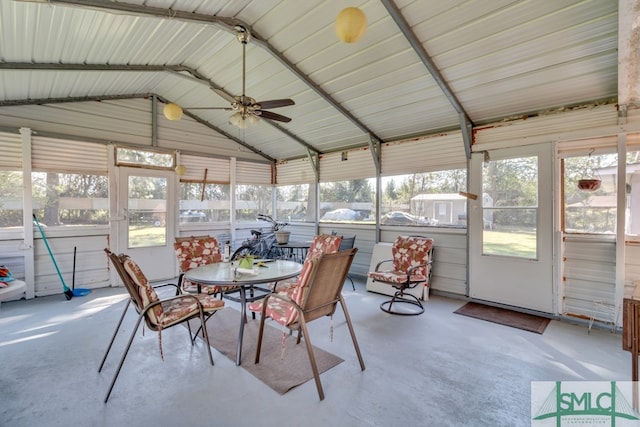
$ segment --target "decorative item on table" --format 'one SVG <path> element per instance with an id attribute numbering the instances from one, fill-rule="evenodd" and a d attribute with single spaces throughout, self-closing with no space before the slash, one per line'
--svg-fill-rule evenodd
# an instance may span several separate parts
<path id="1" fill-rule="evenodd" d="M 236 270 L 237 273 L 256 275 L 258 274 L 257 269 L 254 269 L 254 255 L 246 255 L 238 258 L 238 264 Z"/>
<path id="2" fill-rule="evenodd" d="M 226 241 L 223 248 L 223 262 L 229 262 L 230 260 L 231 253 L 230 250 L 230 241 Z"/>

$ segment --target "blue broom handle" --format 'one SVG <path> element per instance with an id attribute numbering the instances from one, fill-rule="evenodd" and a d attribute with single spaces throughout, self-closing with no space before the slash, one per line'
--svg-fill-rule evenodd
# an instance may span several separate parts
<path id="1" fill-rule="evenodd" d="M 43 240 L 51 258 L 58 275 L 63 285 L 64 291 L 68 291 L 69 289 L 65 283 L 53 254 L 47 240 L 45 235 L 41 227 L 37 218 L 34 213 L 34 215 L 33 216 L 35 220 L 37 226 L 39 230 Z"/>

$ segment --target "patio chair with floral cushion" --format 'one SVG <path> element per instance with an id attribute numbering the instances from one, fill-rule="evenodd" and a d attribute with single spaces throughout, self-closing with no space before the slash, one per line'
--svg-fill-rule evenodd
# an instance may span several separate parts
<path id="1" fill-rule="evenodd" d="M 309 260 L 319 257 L 321 254 L 336 253 L 340 249 L 342 241 L 342 236 L 323 234 L 314 236 L 311 243 L 302 265 Z M 275 291 L 280 292 L 295 287 L 299 279 L 299 275 L 298 277 L 289 279 L 275 283 L 272 287 Z M 256 311 L 260 311 L 259 307 Z"/>
<path id="2" fill-rule="evenodd" d="M 347 250 L 353 248 L 355 244 L 356 235 L 347 235 L 349 236 L 342 235 L 342 239 L 339 251 Z M 350 275 L 347 275 L 347 279 L 349 279 L 351 283 L 352 287 L 352 290 L 355 291 L 355 285 L 353 279 Z M 332 231 L 331 235 L 337 235 L 337 231 Z"/>
<path id="3" fill-rule="evenodd" d="M 417 286 L 425 286 L 424 292 L 428 292 L 428 288 L 432 269 L 433 239 L 420 236 L 398 236 L 392 246 L 392 259 L 380 261 L 376 266 L 374 272 L 369 272 L 368 276 L 376 282 L 389 285 L 397 289 L 391 299 L 382 303 L 380 307 L 386 313 L 404 315 L 418 315 L 424 313 L 424 308 L 419 298 L 406 291 Z M 404 304 L 400 307 L 408 305 L 418 307 L 411 310 L 393 310 L 393 304 Z M 391 269 L 381 271 L 380 267 L 386 263 L 392 263 Z"/>
<path id="4" fill-rule="evenodd" d="M 211 236 L 179 237 L 175 239 L 174 248 L 178 260 L 179 272 L 178 284 L 183 292 L 194 293 L 221 294 L 223 289 L 219 286 L 203 285 L 197 284 L 190 281 L 184 277 L 186 272 L 194 268 L 214 263 L 222 262 L 222 257 L 217 239 Z M 225 287 L 224 292 L 237 291 L 238 287 Z"/>
<path id="5" fill-rule="evenodd" d="M 192 335 L 188 320 L 198 318 L 211 365 L 214 364 L 209 343 L 207 330 L 205 326 L 206 320 L 224 306 L 224 301 L 207 294 L 182 294 L 162 299 L 158 295 L 145 276 L 138 265 L 127 255 L 123 254 L 117 255 L 106 248 L 104 249 L 123 282 L 130 296 L 99 367 L 98 372 L 101 372 L 107 357 L 111 349 L 130 303 L 134 306 L 138 314 L 138 319 L 128 341 L 106 395 L 104 401 L 107 402 L 139 326 L 143 319 L 148 329 L 158 332 L 159 349 L 161 358 L 163 358 L 162 344 L 162 330 L 185 322 L 190 336 L 191 346 L 195 344 L 196 335 Z"/>
<path id="6" fill-rule="evenodd" d="M 298 331 L 297 345 L 304 339 L 320 400 L 324 400 L 324 394 L 320 379 L 317 365 L 307 325 L 311 321 L 327 316 L 331 317 L 331 337 L 333 337 L 333 315 L 339 302 L 342 308 L 360 365 L 362 372 L 365 367 L 345 301 L 342 296 L 342 288 L 356 252 L 357 248 L 330 254 L 320 254 L 305 260 L 298 282 L 295 287 L 289 289 L 285 292 L 273 293 L 266 296 L 259 305 L 261 309 L 261 316 L 255 362 L 259 363 L 262 341 L 266 318 L 270 318 L 284 328 L 282 337 L 283 355 L 285 350 L 285 339 L 286 329 Z"/>

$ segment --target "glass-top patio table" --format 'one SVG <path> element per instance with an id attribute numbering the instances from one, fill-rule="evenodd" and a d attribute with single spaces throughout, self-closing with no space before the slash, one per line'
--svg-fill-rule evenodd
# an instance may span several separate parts
<path id="1" fill-rule="evenodd" d="M 246 291 L 256 285 L 276 282 L 300 275 L 302 264 L 293 261 L 281 260 L 266 260 L 266 262 L 254 265 L 254 274 L 237 272 L 237 262 L 229 263 L 215 263 L 191 269 L 185 273 L 185 277 L 192 282 L 207 285 L 230 286 L 239 286 L 241 310 L 240 323 L 236 359 L 236 365 L 241 365 L 241 354 L 247 303 L 264 297 L 264 295 L 247 298 Z"/>

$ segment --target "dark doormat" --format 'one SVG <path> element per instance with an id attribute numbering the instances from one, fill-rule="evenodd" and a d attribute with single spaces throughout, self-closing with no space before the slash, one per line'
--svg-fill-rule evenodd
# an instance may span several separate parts
<path id="1" fill-rule="evenodd" d="M 469 302 L 455 311 L 455 313 L 487 321 L 528 331 L 542 334 L 545 330 L 551 319 L 525 313 L 517 312 L 512 310 L 471 302 Z"/>

